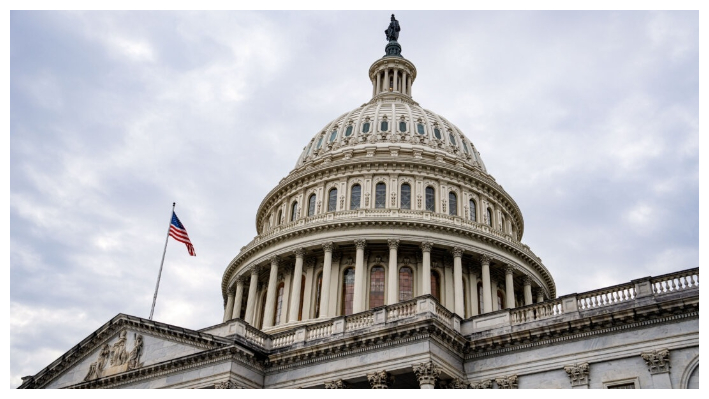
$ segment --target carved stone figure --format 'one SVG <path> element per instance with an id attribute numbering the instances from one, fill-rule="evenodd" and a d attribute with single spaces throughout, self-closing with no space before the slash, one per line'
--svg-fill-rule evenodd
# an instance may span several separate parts
<path id="1" fill-rule="evenodd" d="M 141 367 L 143 363 L 138 363 L 142 354 L 143 348 L 143 335 L 134 335 L 134 347 L 130 353 L 128 359 L 128 370 L 133 370 Z"/>
<path id="2" fill-rule="evenodd" d="M 112 345 L 110 356 L 110 366 L 122 365 L 127 361 L 128 355 L 126 351 L 126 339 L 127 331 L 124 330 L 119 333 L 119 338 L 117 342 Z"/>
<path id="3" fill-rule="evenodd" d="M 110 348 L 108 344 L 105 344 L 99 353 L 99 357 L 97 361 L 92 363 L 86 376 L 83 381 L 88 381 L 94 379 L 102 377 L 102 373 L 109 359 L 110 353 Z"/>
<path id="4" fill-rule="evenodd" d="M 389 42 L 393 41 L 397 41 L 399 36 L 400 26 L 398 22 L 395 18 L 395 14 L 391 14 L 391 21 L 389 26 L 385 31 L 386 37 Z"/>

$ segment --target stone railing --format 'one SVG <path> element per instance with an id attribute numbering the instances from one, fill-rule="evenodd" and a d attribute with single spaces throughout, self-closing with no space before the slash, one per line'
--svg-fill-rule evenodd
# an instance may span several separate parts
<path id="1" fill-rule="evenodd" d="M 438 302 L 436 301 L 433 309 L 433 313 L 435 317 L 445 325 L 452 328 L 453 318 L 453 313 L 448 310 L 444 307 Z"/>
<path id="2" fill-rule="evenodd" d="M 387 307 L 387 322 L 400 320 L 415 316 L 416 314 L 416 301 L 407 301 L 392 305 Z"/>
<path id="3" fill-rule="evenodd" d="M 510 324 L 520 324 L 554 317 L 563 314 L 562 302 L 558 299 L 530 305 L 528 305 L 523 307 L 511 309 L 510 312 Z"/>
<path id="4" fill-rule="evenodd" d="M 686 290 L 699 287 L 699 269 L 697 268 L 650 278 L 650 281 L 654 294 L 662 294 Z"/>
<path id="5" fill-rule="evenodd" d="M 348 332 L 368 327 L 374 324 L 374 314 L 372 310 L 352 315 L 345 318 L 345 331 Z"/>
<path id="6" fill-rule="evenodd" d="M 296 330 L 287 331 L 282 333 L 275 334 L 271 339 L 271 348 L 278 348 L 282 347 L 289 346 L 294 343 L 296 334 Z"/>
<path id="7" fill-rule="evenodd" d="M 269 336 L 257 329 L 245 323 L 244 322 L 245 327 L 245 331 L 244 336 L 247 341 L 255 344 L 262 347 L 266 347 L 269 340 Z"/>
<path id="8" fill-rule="evenodd" d="M 617 304 L 618 303 L 634 300 L 636 296 L 635 286 L 632 282 L 592 291 L 580 294 L 577 294 L 578 306 L 578 310 L 583 310 L 590 309 Z"/>
<path id="9" fill-rule="evenodd" d="M 313 325 L 307 326 L 306 330 L 307 332 L 307 340 L 314 340 L 322 338 L 328 337 L 332 335 L 333 329 L 333 321 L 331 320 L 326 322 Z"/>

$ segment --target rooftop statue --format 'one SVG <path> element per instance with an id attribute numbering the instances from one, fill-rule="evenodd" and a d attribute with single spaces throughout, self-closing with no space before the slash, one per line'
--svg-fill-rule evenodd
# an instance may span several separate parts
<path id="1" fill-rule="evenodd" d="M 398 22 L 395 18 L 395 14 L 391 14 L 391 21 L 389 26 L 385 31 L 386 37 L 389 42 L 393 41 L 397 41 L 399 35 L 400 27 Z"/>

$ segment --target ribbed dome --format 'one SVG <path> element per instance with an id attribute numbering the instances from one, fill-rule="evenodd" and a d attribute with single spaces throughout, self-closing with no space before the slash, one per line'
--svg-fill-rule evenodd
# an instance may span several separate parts
<path id="1" fill-rule="evenodd" d="M 343 114 L 327 124 L 310 141 L 305 147 L 296 165 L 297 169 L 318 158 L 348 150 L 369 149 L 372 157 L 378 154 L 420 157 L 423 151 L 454 158 L 486 172 L 486 168 L 476 148 L 460 129 L 438 114 L 421 107 L 407 95 L 399 93 L 384 92 L 377 95 L 369 102 L 349 112 Z"/>

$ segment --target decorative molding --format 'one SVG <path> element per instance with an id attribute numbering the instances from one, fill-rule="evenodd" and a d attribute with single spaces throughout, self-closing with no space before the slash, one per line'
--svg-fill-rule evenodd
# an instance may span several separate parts
<path id="1" fill-rule="evenodd" d="M 462 257 L 464 251 L 462 248 L 458 247 L 453 247 L 451 251 L 454 257 Z"/>
<path id="2" fill-rule="evenodd" d="M 447 388 L 450 389 L 468 389 L 468 388 L 470 384 L 469 384 L 462 380 L 458 378 L 454 378 L 449 382 L 447 384 Z"/>
<path id="3" fill-rule="evenodd" d="M 216 389 L 243 389 L 243 387 L 238 385 L 234 382 L 230 380 L 225 381 L 221 382 L 215 384 L 214 387 Z"/>
<path id="4" fill-rule="evenodd" d="M 364 239 L 355 239 L 354 242 L 356 249 L 361 250 L 359 249 L 364 250 L 366 246 L 366 240 Z"/>
<path id="5" fill-rule="evenodd" d="M 492 259 L 490 256 L 483 254 L 484 255 L 480 255 L 480 261 L 482 265 L 488 264 L 487 265 L 489 266 Z"/>
<path id="6" fill-rule="evenodd" d="M 346 389 L 348 388 L 348 384 L 344 381 L 342 379 L 338 379 L 338 380 L 331 381 L 327 381 L 324 383 L 325 387 L 325 389 Z"/>
<path id="7" fill-rule="evenodd" d="M 269 259 L 271 266 L 278 266 L 280 262 L 280 260 L 278 256 L 273 256 Z"/>
<path id="8" fill-rule="evenodd" d="M 518 379 L 517 375 L 510 375 L 512 376 L 508 376 L 497 378 L 495 380 L 496 385 L 497 384 L 499 389 L 517 389 L 518 387 L 518 383 L 517 381 Z"/>
<path id="9" fill-rule="evenodd" d="M 648 371 L 652 374 L 656 374 L 665 373 L 669 372 L 670 368 L 670 351 L 664 347 L 663 349 L 655 350 L 650 351 L 641 353 L 641 356 L 645 361 L 648 367 Z"/>
<path id="10" fill-rule="evenodd" d="M 564 366 L 564 370 L 570 378 L 570 382 L 572 387 L 584 385 L 589 385 L 589 374 L 590 370 L 589 363 L 585 362 L 585 363 L 570 365 L 572 366 Z"/>
<path id="11" fill-rule="evenodd" d="M 367 374 L 367 378 L 370 384 L 372 389 L 388 389 L 390 385 L 394 383 L 394 377 L 388 373 L 384 370 L 378 372 Z"/>
<path id="12" fill-rule="evenodd" d="M 439 377 L 441 370 L 436 364 L 431 361 L 413 365 L 412 366 L 413 370 L 417 378 L 420 385 L 435 385 L 436 379 Z"/>
<path id="13" fill-rule="evenodd" d="M 334 246 L 333 242 L 326 242 L 328 243 L 323 243 L 322 246 L 324 252 L 332 252 L 334 248 Z"/>
<path id="14" fill-rule="evenodd" d="M 422 242 L 421 245 L 422 252 L 431 252 L 431 251 L 433 247 L 433 243 L 432 242 L 424 241 L 426 242 Z"/>
<path id="15" fill-rule="evenodd" d="M 302 248 L 296 248 L 293 252 L 296 258 L 303 258 L 305 254 L 305 249 L 301 247 Z"/>
<path id="16" fill-rule="evenodd" d="M 400 240 L 398 239 L 388 239 L 388 246 L 390 250 L 398 250 L 398 248 L 400 244 Z"/>
<path id="17" fill-rule="evenodd" d="M 492 384 L 492 380 L 488 379 L 484 380 L 483 380 L 470 383 L 470 388 L 473 389 L 492 389 L 493 385 Z"/>

